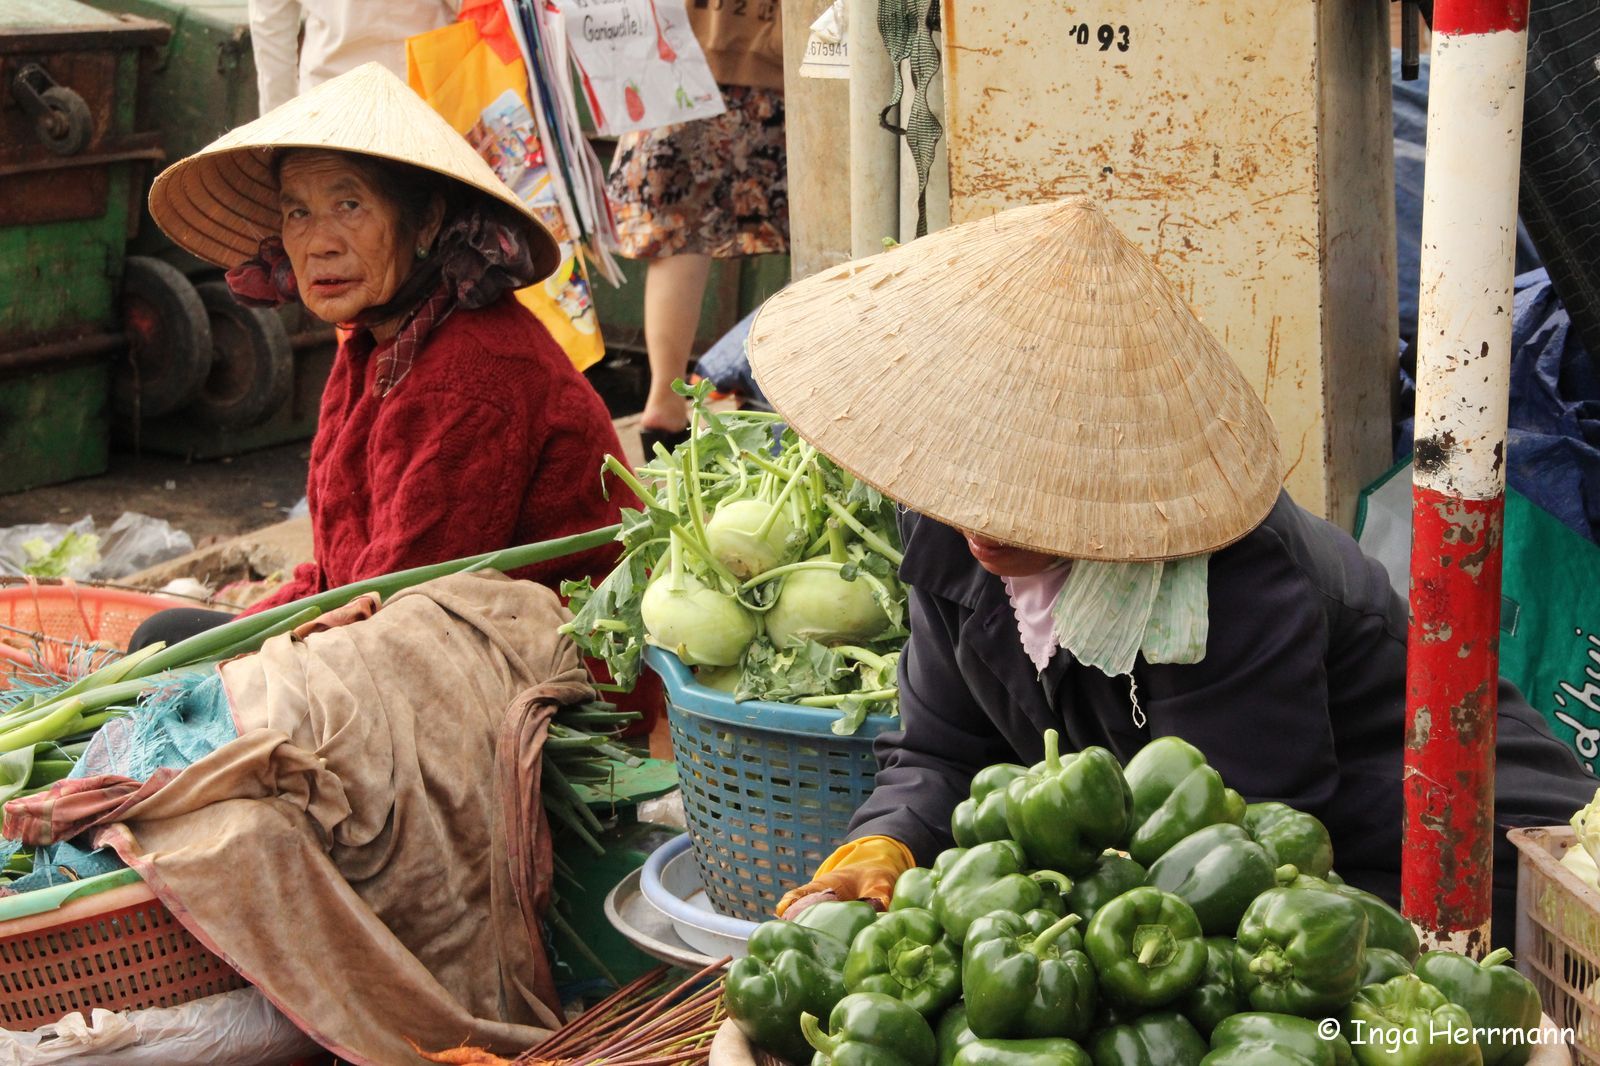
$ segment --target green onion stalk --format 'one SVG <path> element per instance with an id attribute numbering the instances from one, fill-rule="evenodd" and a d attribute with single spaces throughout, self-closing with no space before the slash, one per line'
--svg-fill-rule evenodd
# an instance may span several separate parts
<path id="1" fill-rule="evenodd" d="M 482 570 L 508 571 L 597 548 L 613 542 L 622 528 L 619 523 L 592 531 L 387 574 L 349 584 L 229 622 L 169 646 L 155 644 L 116 660 L 58 689 L 33 691 L 0 712 L 0 753 L 79 736 L 126 712 L 147 692 L 211 663 L 258 650 L 268 640 L 372 591 L 387 599 L 403 590 L 440 577 Z"/>

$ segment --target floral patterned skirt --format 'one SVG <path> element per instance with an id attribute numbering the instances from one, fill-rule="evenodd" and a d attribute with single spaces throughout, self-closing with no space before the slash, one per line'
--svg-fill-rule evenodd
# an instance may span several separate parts
<path id="1" fill-rule="evenodd" d="M 619 141 L 607 185 L 623 255 L 633 258 L 662 258 L 678 254 L 702 254 L 724 259 L 787 251 L 789 239 L 783 97 L 779 91 L 743 86 L 722 86 L 728 111 L 715 117 L 624 135 Z"/>

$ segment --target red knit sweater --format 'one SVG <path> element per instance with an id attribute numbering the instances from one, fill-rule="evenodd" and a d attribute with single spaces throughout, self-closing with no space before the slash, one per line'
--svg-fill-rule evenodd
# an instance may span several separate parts
<path id="1" fill-rule="evenodd" d="M 376 348 L 366 332 L 342 343 L 324 391 L 312 450 L 307 489 L 316 561 L 297 568 L 293 580 L 250 610 L 255 611 L 379 574 L 595 529 L 618 521 L 620 504 L 637 505 L 624 486 L 609 482 L 610 500 L 602 495 L 600 471 L 606 453 L 623 454 L 604 403 L 535 318 L 509 295 L 486 309 L 453 311 L 429 336 L 407 376 L 381 400 L 372 394 Z M 616 546 L 525 568 L 513 574 L 557 587 L 563 578 L 603 575 L 616 556 Z"/>

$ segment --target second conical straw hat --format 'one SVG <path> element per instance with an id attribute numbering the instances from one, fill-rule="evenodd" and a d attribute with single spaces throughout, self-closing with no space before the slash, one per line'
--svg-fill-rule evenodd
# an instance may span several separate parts
<path id="1" fill-rule="evenodd" d="M 518 194 L 504 183 L 464 137 L 392 72 L 377 62 L 365 64 L 316 86 L 163 170 L 152 185 L 149 204 L 153 219 L 177 244 L 206 261 L 229 269 L 256 255 L 262 238 L 280 233 L 281 219 L 273 161 L 276 152 L 289 148 L 323 149 L 372 156 L 415 166 L 450 178 L 513 209 L 525 223 L 533 262 L 540 278 L 549 276 L 562 261 L 559 246 Z"/>
<path id="2" fill-rule="evenodd" d="M 1282 473 L 1276 434 L 1266 409 L 1227 353 L 1148 258 L 1087 200 L 1070 200 L 1012 209 L 807 278 L 769 299 L 751 327 L 748 346 L 754 376 L 768 399 L 800 435 L 842 466 L 909 507 L 953 526 L 1010 544 L 1074 558 L 1139 562 L 1183 557 L 1218 549 L 1244 536 L 1267 515 L 1278 495 Z"/>

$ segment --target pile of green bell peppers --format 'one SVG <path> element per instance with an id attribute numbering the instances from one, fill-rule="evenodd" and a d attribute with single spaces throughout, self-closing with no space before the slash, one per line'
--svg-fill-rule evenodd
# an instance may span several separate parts
<path id="1" fill-rule="evenodd" d="M 1124 767 L 1103 747 L 1063 753 L 1055 730 L 1044 733 L 1044 759 L 1032 767 L 1000 763 L 980 771 L 952 819 L 953 847 L 899 877 L 887 913 L 864 903 L 817 903 L 792 921 L 761 924 L 727 974 L 724 997 L 729 1015 L 754 1044 L 801 1066 L 948 1066 L 1525 1066 L 1534 1044 L 1470 1033 L 1535 1029 L 1541 1016 L 1538 991 L 1497 952 L 1480 962 L 1447 952 L 1421 953 L 1416 929 L 1388 903 L 1337 878 L 1330 835 L 1316 816 L 1278 802 L 1246 803 L 1190 743 L 1169 736 L 1152 741 Z M 1415 1031 L 1422 1036 L 1391 1043 L 1385 1036 Z"/>

